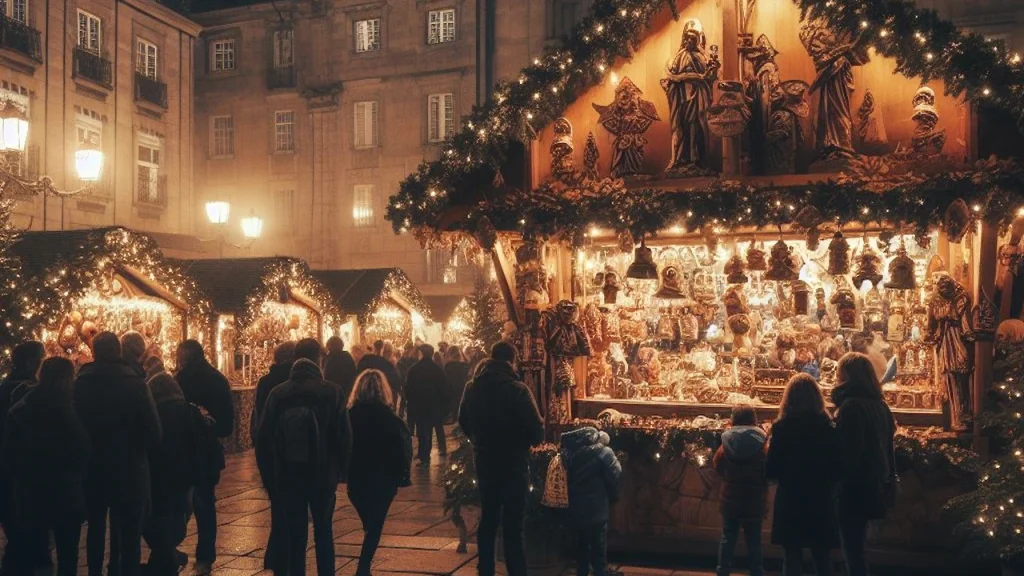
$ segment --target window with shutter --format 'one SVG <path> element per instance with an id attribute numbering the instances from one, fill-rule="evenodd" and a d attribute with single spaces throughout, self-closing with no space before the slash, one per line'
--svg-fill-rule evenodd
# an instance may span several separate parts
<path id="1" fill-rule="evenodd" d="M 151 43 L 141 39 L 137 39 L 137 72 L 142 75 L 153 79 L 157 79 L 158 69 L 158 53 L 157 46 Z"/>
<path id="2" fill-rule="evenodd" d="M 428 97 L 428 140 L 431 142 L 441 142 L 454 134 L 454 105 L 453 94 L 447 93 L 445 94 L 433 94 Z"/>
<path id="3" fill-rule="evenodd" d="M 433 10 L 428 13 L 428 44 L 437 44 L 451 42 L 455 41 L 455 9 L 445 9 L 441 10 Z"/>
<path id="4" fill-rule="evenodd" d="M 354 135 L 354 146 L 357 148 L 365 148 L 376 147 L 378 143 L 378 101 L 355 102 Z"/>
<path id="5" fill-rule="evenodd" d="M 372 227 L 375 223 L 374 217 L 375 209 L 375 187 L 372 185 L 356 185 L 353 189 L 353 225 L 356 227 Z"/>
<path id="6" fill-rule="evenodd" d="M 79 25 L 78 34 L 78 47 L 93 53 L 99 54 L 101 50 L 102 35 L 101 26 L 101 20 L 97 17 L 85 11 L 78 10 Z"/>
<path id="7" fill-rule="evenodd" d="M 380 50 L 380 41 L 381 19 L 368 19 L 355 22 L 355 52 L 360 53 Z"/>

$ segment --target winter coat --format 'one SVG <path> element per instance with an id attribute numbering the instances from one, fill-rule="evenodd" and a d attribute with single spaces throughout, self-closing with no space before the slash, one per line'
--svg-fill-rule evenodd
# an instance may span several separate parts
<path id="1" fill-rule="evenodd" d="M 448 407 L 448 395 L 447 382 L 443 369 L 430 359 L 423 359 L 411 368 L 409 372 L 406 387 L 406 397 L 408 404 L 408 412 L 409 422 L 429 426 L 443 422 Z"/>
<path id="2" fill-rule="evenodd" d="M 341 387 L 344 398 L 348 399 L 351 393 L 357 373 L 354 359 L 348 351 L 342 351 L 338 354 L 332 353 L 328 354 L 325 360 L 323 369 L 325 380 L 335 383 Z"/>
<path id="3" fill-rule="evenodd" d="M 222 438 L 230 436 L 234 431 L 234 422 L 235 416 L 233 399 L 228 381 L 223 375 L 204 358 L 198 358 L 180 370 L 176 375 L 176 379 L 180 386 L 187 402 L 194 404 L 206 410 L 214 422 L 211 432 L 217 437 Z"/>
<path id="4" fill-rule="evenodd" d="M 870 519 L 883 519 L 886 515 L 885 485 L 892 474 L 893 441 L 896 424 L 891 411 L 883 398 L 880 390 L 866 383 L 845 382 L 835 387 L 832 393 L 833 402 L 837 406 L 836 423 L 842 460 L 842 475 L 839 483 L 838 500 L 841 509 L 853 511 Z"/>
<path id="5" fill-rule="evenodd" d="M 530 447 L 540 444 L 544 438 L 543 423 L 531 392 L 518 378 L 512 366 L 504 362 L 489 360 L 474 379 L 468 383 L 459 410 L 459 425 L 472 442 L 478 459 L 505 460 L 520 465 L 528 460 Z"/>
<path id="6" fill-rule="evenodd" d="M 352 452 L 347 483 L 350 491 L 367 491 L 380 490 L 390 493 L 409 480 L 412 453 L 411 436 L 405 424 L 390 407 L 379 403 L 362 402 L 354 405 L 349 411 L 352 433 Z"/>
<path id="7" fill-rule="evenodd" d="M 260 378 L 256 388 L 253 409 L 250 419 L 250 436 L 254 444 L 256 440 L 256 431 L 259 419 L 265 406 L 270 393 L 275 387 L 289 379 L 293 361 L 288 361 L 283 363 L 273 364 L 270 368 L 267 374 Z"/>
<path id="8" fill-rule="evenodd" d="M 414 356 L 402 356 L 397 362 L 397 368 L 403 379 L 407 377 L 409 370 L 416 364 L 417 360 Z"/>
<path id="9" fill-rule="evenodd" d="M 400 398 L 405 398 L 405 380 L 393 363 L 379 355 L 370 353 L 363 356 L 359 361 L 356 372 L 357 376 L 364 371 L 370 369 L 381 371 L 387 379 L 392 392 L 393 402 L 398 405 Z"/>
<path id="10" fill-rule="evenodd" d="M 12 372 L 0 383 L 0 448 L 6 444 L 3 437 L 6 420 L 9 411 L 36 383 L 34 373 L 23 374 Z M 0 521 L 7 521 L 13 506 L 13 498 L 11 481 L 6 468 L 0 466 Z"/>
<path id="11" fill-rule="evenodd" d="M 767 482 L 764 469 L 765 461 L 766 435 L 760 427 L 752 426 L 736 426 L 725 431 L 722 436 L 722 444 L 713 456 L 713 466 L 721 478 L 720 511 L 724 517 L 742 519 L 762 519 L 766 513 L 767 490 Z"/>
<path id="12" fill-rule="evenodd" d="M 470 367 L 468 363 L 461 361 L 448 361 L 444 367 L 444 371 L 448 387 L 448 391 L 447 395 L 449 400 L 447 411 L 448 414 L 456 414 L 467 383 L 469 379 Z"/>
<path id="13" fill-rule="evenodd" d="M 147 382 L 157 408 L 163 434 L 158 447 L 150 453 L 149 458 L 152 477 L 152 492 L 154 498 L 165 497 L 169 494 L 182 493 L 192 486 L 197 446 L 196 430 L 190 408 L 178 383 L 167 371 L 161 371 L 149 376 Z"/>
<path id="14" fill-rule="evenodd" d="M 294 481 L 310 482 L 315 490 L 333 491 L 344 478 L 348 467 L 352 443 L 352 432 L 347 409 L 340 388 L 336 385 L 323 379 L 322 372 L 316 364 L 306 359 L 296 360 L 292 367 L 289 380 L 272 389 L 258 424 L 256 448 L 257 463 L 265 486 L 272 497 L 280 490 L 285 489 Z M 277 453 L 279 419 L 287 410 L 297 406 L 305 406 L 313 410 L 316 417 L 319 436 L 318 442 L 324 462 L 318 471 L 319 477 L 310 479 L 289 476 L 278 467 L 284 456 Z"/>
<path id="15" fill-rule="evenodd" d="M 840 461 L 838 435 L 830 419 L 824 414 L 810 414 L 786 417 L 776 422 L 772 427 L 765 467 L 768 479 L 777 481 L 772 528 L 772 544 L 788 546 L 837 548 L 839 544 L 834 503 L 834 488 L 840 472 Z"/>
<path id="16" fill-rule="evenodd" d="M 13 516 L 30 526 L 46 527 L 62 521 L 84 521 L 86 510 L 84 487 L 86 469 L 89 463 L 90 445 L 87 432 L 77 414 L 70 398 L 61 397 L 48 390 L 34 390 L 15 405 L 7 415 L 2 454 L 4 466 L 10 475 L 14 498 Z"/>
<path id="17" fill-rule="evenodd" d="M 569 510 L 575 524 L 582 527 L 608 521 L 610 502 L 618 500 L 618 492 L 622 468 L 613 451 L 607 446 L 608 435 L 591 427 L 584 427 L 564 433 L 561 437 L 561 456 L 567 472 L 569 503 Z"/>
<path id="18" fill-rule="evenodd" d="M 88 434 L 93 450 L 88 469 L 87 498 L 100 498 L 108 504 L 136 504 L 148 501 L 151 487 L 148 453 L 158 448 L 161 437 L 160 420 L 152 394 L 141 376 L 125 362 L 93 362 L 82 367 L 74 384 L 75 408 Z"/>

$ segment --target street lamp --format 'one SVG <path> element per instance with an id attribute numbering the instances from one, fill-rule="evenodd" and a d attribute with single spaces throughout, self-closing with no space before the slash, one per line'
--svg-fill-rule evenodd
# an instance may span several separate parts
<path id="1" fill-rule="evenodd" d="M 244 237 L 250 240 L 254 240 L 260 237 L 263 223 L 261 218 L 257 217 L 254 215 L 251 215 L 241 220 L 241 225 Z"/>
<path id="2" fill-rule="evenodd" d="M 102 173 L 103 165 L 103 154 L 98 150 L 86 149 L 75 151 L 75 159 L 76 171 L 81 181 L 86 182 L 95 182 L 99 180 Z"/>
<path id="3" fill-rule="evenodd" d="M 29 125 L 24 111 L 19 109 L 12 101 L 6 101 L 0 109 L 0 151 L 24 152 L 26 148 L 28 129 Z"/>
<path id="4" fill-rule="evenodd" d="M 217 200 L 206 202 L 205 208 L 208 221 L 213 225 L 217 232 L 216 238 L 210 240 L 218 242 L 220 257 L 223 258 L 225 244 L 239 249 L 248 248 L 261 236 L 263 223 L 262 219 L 251 212 L 250 216 L 241 219 L 240 222 L 243 235 L 247 242 L 243 244 L 234 244 L 227 241 L 227 224 L 229 220 L 231 206 L 229 202 Z"/>
<path id="5" fill-rule="evenodd" d="M 206 214 L 211 224 L 218 225 L 223 225 L 227 223 L 230 212 L 230 203 L 223 201 L 211 201 L 206 203 Z"/>

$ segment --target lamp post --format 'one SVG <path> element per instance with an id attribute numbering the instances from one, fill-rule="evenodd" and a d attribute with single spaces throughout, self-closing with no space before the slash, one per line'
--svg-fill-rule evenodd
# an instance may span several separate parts
<path id="1" fill-rule="evenodd" d="M 215 200 L 206 203 L 205 208 L 208 220 L 217 230 L 216 240 L 219 246 L 219 257 L 223 258 L 224 246 L 229 244 L 236 248 L 248 248 L 261 236 L 263 221 L 252 212 L 240 221 L 243 237 L 248 241 L 242 245 L 228 243 L 226 235 L 230 214 L 230 202 Z"/>

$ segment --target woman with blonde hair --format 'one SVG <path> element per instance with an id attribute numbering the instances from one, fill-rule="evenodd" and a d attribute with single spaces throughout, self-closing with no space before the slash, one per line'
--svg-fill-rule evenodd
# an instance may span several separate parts
<path id="1" fill-rule="evenodd" d="M 842 461 L 842 471 L 838 493 L 838 521 L 844 556 L 849 576 L 866 576 L 868 572 L 864 551 L 868 524 L 871 520 L 885 519 L 887 507 L 893 504 L 897 479 L 893 456 L 893 441 L 896 423 L 890 409 L 884 401 L 876 370 L 871 359 L 865 354 L 849 352 L 838 361 L 837 373 L 839 382 L 832 392 L 833 402 L 836 406 L 836 424 Z"/>
<path id="2" fill-rule="evenodd" d="M 349 498 L 357 512 L 363 525 L 364 535 L 357 572 L 358 576 L 369 576 L 372 560 L 379 543 L 389 508 L 396 495 L 398 487 L 410 485 L 411 437 L 405 423 L 392 411 L 392 391 L 384 372 L 371 369 L 362 372 L 356 380 L 348 402 L 353 441 L 347 486 Z"/>
<path id="3" fill-rule="evenodd" d="M 793 375 L 786 386 L 780 407 L 780 415 L 772 427 L 765 469 L 767 478 L 777 482 L 772 529 L 772 543 L 781 546 L 784 552 L 784 576 L 799 576 L 802 572 L 803 548 L 810 548 L 817 576 L 829 576 L 833 574 L 829 551 L 839 546 L 832 493 L 840 471 L 838 435 L 826 410 L 822 392 L 816 380 L 807 373 Z"/>

